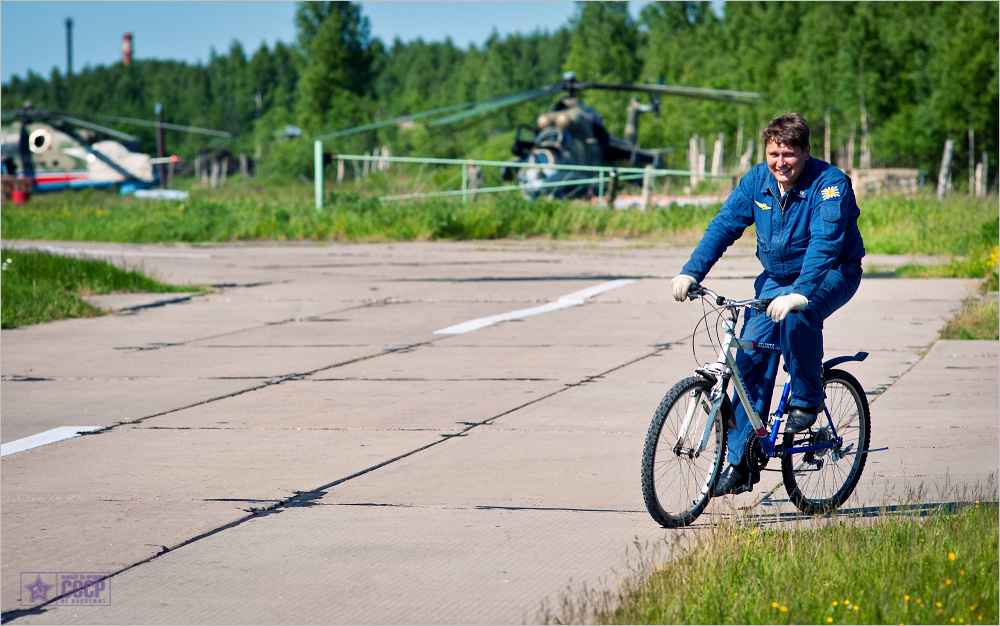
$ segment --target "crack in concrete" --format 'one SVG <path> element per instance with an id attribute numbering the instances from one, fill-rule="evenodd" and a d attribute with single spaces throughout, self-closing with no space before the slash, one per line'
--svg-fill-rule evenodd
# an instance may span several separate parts
<path id="1" fill-rule="evenodd" d="M 365 475 L 426 450 L 466 435 L 475 428 L 488 425 L 505 416 L 601 378 L 609 374 L 664 352 L 670 347 L 663 347 L 597 374 L 588 376 L 575 383 L 569 383 L 560 388 L 479 422 L 471 422 L 462 430 L 455 434 L 443 435 L 439 439 L 349 475 L 330 482 L 310 491 L 298 492 L 292 497 L 276 501 L 269 507 L 243 509 L 248 515 L 185 540 L 172 547 L 164 547 L 160 552 L 145 559 L 122 568 L 101 579 L 107 580 L 159 558 L 164 555 L 243 524 L 248 521 L 280 513 L 285 509 L 322 504 L 315 501 L 324 496 L 327 490 L 351 480 Z M 94 433 L 103 433 L 122 425 L 141 422 L 153 418 L 269 386 L 285 382 L 287 378 L 241 391 L 126 422 L 122 422 Z M 29 609 L 9 611 L 0 615 L 0 625 L 25 616 L 43 614 L 47 607 L 69 594 L 64 594 Z M 391 350 L 318 369 L 313 373 L 392 353 L 399 350 Z M 408 349 L 429 345 L 439 338 L 411 345 Z"/>

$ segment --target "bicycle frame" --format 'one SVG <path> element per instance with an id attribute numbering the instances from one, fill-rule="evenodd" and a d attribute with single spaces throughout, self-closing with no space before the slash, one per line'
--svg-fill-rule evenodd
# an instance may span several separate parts
<path id="1" fill-rule="evenodd" d="M 698 455 L 707 448 L 713 425 L 727 393 L 727 382 L 732 381 L 741 404 L 745 410 L 765 456 L 772 457 L 835 448 L 839 450 L 843 438 L 837 433 L 828 409 L 824 407 L 823 412 L 832 436 L 821 444 L 787 448 L 777 444 L 790 391 L 790 374 L 786 379 L 777 407 L 772 416 L 770 432 L 753 406 L 735 359 L 734 348 L 750 351 L 754 350 L 774 354 L 782 354 L 779 345 L 743 339 L 736 336 L 736 327 L 739 316 L 738 308 L 748 303 L 729 303 L 724 320 L 725 333 L 717 361 L 697 370 L 699 374 L 715 382 L 709 395 L 712 405 L 698 448 L 688 454 Z M 692 403 L 686 418 L 680 430 L 674 452 L 682 451 L 697 403 Z M 865 352 L 860 352 L 853 356 L 843 356 L 832 359 L 823 364 L 824 371 L 840 363 L 853 360 L 862 361 L 869 355 Z M 838 457 L 862 451 L 843 451 Z"/>

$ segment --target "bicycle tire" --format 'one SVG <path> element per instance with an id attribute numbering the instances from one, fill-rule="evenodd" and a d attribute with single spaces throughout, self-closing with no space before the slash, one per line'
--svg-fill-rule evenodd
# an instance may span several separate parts
<path id="1" fill-rule="evenodd" d="M 825 424 L 804 433 L 784 436 L 784 445 L 788 447 L 820 444 L 831 436 L 830 419 L 843 443 L 830 449 L 783 456 L 781 466 L 784 485 L 790 499 L 801 512 L 812 515 L 822 515 L 837 509 L 850 497 L 859 481 L 866 462 L 870 439 L 870 410 L 866 395 L 855 377 L 844 371 L 835 369 L 824 372 L 825 405 L 830 415 L 829 421 L 825 413 L 820 415 L 817 424 Z"/>
<path id="2" fill-rule="evenodd" d="M 699 445 L 710 409 L 707 396 L 714 384 L 699 375 L 684 379 L 674 385 L 658 406 L 646 437 L 642 461 L 641 480 L 644 500 L 648 511 L 655 521 L 665 527 L 674 528 L 690 525 L 705 509 L 725 458 L 727 430 L 722 425 L 733 408 L 727 397 L 716 417 L 706 450 L 693 458 L 691 448 Z M 675 450 L 677 435 L 692 401 L 699 403 L 687 434 L 688 440 L 697 439 L 691 446 L 684 446 L 688 452 Z"/>

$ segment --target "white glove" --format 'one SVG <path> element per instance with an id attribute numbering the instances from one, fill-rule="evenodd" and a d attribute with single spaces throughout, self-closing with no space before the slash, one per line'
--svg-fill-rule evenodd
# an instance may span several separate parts
<path id="1" fill-rule="evenodd" d="M 671 286 L 673 298 L 678 301 L 684 301 L 690 288 L 698 283 L 696 279 L 688 275 L 682 274 L 678 274 L 672 281 Z"/>
<path id="2" fill-rule="evenodd" d="M 796 293 L 792 293 L 787 295 L 777 297 L 768 306 L 766 312 L 773 322 L 777 323 L 781 321 L 791 312 L 800 310 L 810 303 L 806 297 Z"/>

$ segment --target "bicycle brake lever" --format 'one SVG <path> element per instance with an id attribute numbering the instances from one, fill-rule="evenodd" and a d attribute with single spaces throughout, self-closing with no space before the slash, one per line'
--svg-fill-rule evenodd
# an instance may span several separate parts
<path id="1" fill-rule="evenodd" d="M 705 291 L 704 287 L 698 284 L 695 284 L 690 287 L 687 294 L 687 298 L 690 300 L 694 300 L 704 295 Z"/>

